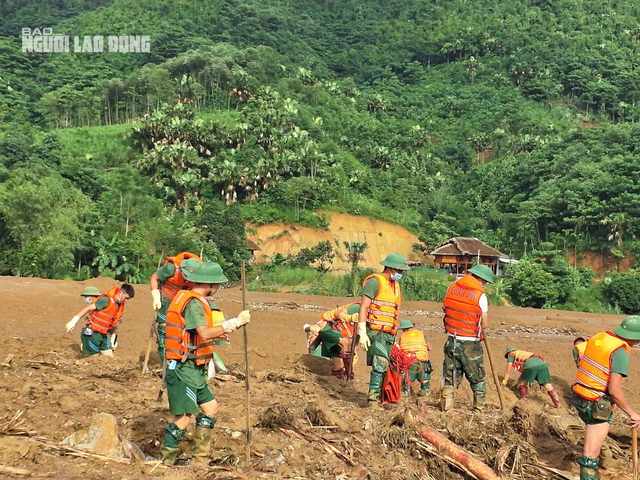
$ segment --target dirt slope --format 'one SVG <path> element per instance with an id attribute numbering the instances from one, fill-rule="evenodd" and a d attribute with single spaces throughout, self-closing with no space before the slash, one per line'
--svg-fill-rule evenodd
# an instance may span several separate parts
<path id="1" fill-rule="evenodd" d="M 262 248 L 256 255 L 258 261 L 262 261 L 277 253 L 285 255 L 297 253 L 300 249 L 312 247 L 321 241 L 329 240 L 337 252 L 333 265 L 333 269 L 346 271 L 350 268 L 346 255 L 343 242 L 367 242 L 369 246 L 364 255 L 364 260 L 361 264 L 367 267 L 378 268 L 379 263 L 389 252 L 400 252 L 412 260 L 424 262 L 433 262 L 411 251 L 414 243 L 418 242 L 418 238 L 400 226 L 366 217 L 333 212 L 318 212 L 328 215 L 331 219 L 328 229 L 318 229 L 278 223 L 268 224 L 257 228 L 248 225 L 249 229 L 257 232 L 248 236 Z"/>
<path id="2" fill-rule="evenodd" d="M 523 405 L 512 390 L 504 390 L 509 412 L 500 413 L 494 387 L 488 375 L 490 409 L 481 416 L 470 412 L 471 393 L 466 382 L 459 390 L 455 412 L 445 415 L 436 410 L 437 395 L 422 401 L 412 400 L 389 410 L 367 407 L 365 399 L 369 376 L 363 361 L 356 366 L 356 382 L 344 383 L 329 377 L 330 364 L 306 355 L 302 324 L 316 322 L 321 311 L 347 299 L 248 292 L 247 297 L 254 314 L 248 328 L 253 436 L 251 467 L 244 463 L 245 392 L 242 377 L 244 362 L 242 333 L 234 333 L 231 345 L 218 350 L 234 374 L 228 381 L 212 381 L 212 388 L 220 404 L 211 468 L 184 467 L 158 468 L 136 461 L 126 465 L 97 459 L 66 456 L 40 442 L 54 444 L 86 425 L 95 412 L 115 414 L 121 424 L 121 433 L 138 444 L 147 455 L 156 457 L 169 414 L 167 401 L 158 403 L 157 355 L 151 356 L 156 375 L 140 375 L 139 362 L 146 348 L 152 313 L 148 286 L 138 286 L 136 297 L 129 302 L 120 330 L 121 344 L 114 361 L 102 358 L 80 359 L 77 332 L 66 334 L 63 326 L 82 306 L 79 292 L 89 283 L 104 290 L 116 283 L 104 278 L 85 283 L 0 277 L 0 287 L 7 310 L 0 326 L 0 362 L 13 353 L 11 366 L 0 366 L 0 429 L 18 410 L 24 410 L 22 429 L 32 432 L 30 437 L 0 435 L 0 477 L 7 474 L 1 466 L 11 466 L 56 478 L 243 478 L 224 469 L 243 471 L 248 478 L 321 478 L 365 479 L 467 478 L 431 455 L 420 451 L 410 440 L 411 429 L 391 425 L 407 407 L 460 444 L 472 449 L 492 465 L 502 451 L 509 472 L 516 456 L 524 463 L 535 458 L 553 467 L 577 472 L 572 462 L 579 456 L 582 426 L 566 403 L 574 373 L 570 344 L 577 332 L 591 333 L 616 325 L 621 317 L 491 306 L 490 315 L 493 356 L 501 376 L 505 365 L 501 354 L 509 344 L 540 352 L 549 363 L 555 386 L 562 394 L 563 409 L 551 409 L 549 398 L 534 389 L 532 400 Z M 433 390 L 439 391 L 444 336 L 440 324 L 440 304 L 408 301 L 403 307 L 407 316 L 427 332 L 433 347 Z M 629 432 L 617 412 L 610 444 L 611 459 L 603 479 L 630 479 Z M 632 375 L 624 387 L 634 407 L 640 409 L 640 362 L 634 348 L 631 366 Z M 222 291 L 217 299 L 229 315 L 239 313 L 241 292 L 236 288 Z M 550 478 L 523 468 L 523 475 L 504 478 Z M 333 422 L 317 420 L 323 407 L 336 418 Z M 326 444 L 345 454 L 348 461 L 326 451 Z M 50 365 L 38 364 L 46 352 L 57 352 L 59 365 L 54 354 L 46 356 Z M 326 427 L 327 423 L 339 423 L 339 428 Z M 186 452 L 191 442 L 185 441 L 182 445 Z"/>

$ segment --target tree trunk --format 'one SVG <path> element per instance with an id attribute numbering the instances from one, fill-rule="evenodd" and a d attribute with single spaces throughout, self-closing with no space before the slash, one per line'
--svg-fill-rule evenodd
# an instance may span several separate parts
<path id="1" fill-rule="evenodd" d="M 420 435 L 431 444 L 437 448 L 440 453 L 453 459 L 465 467 L 481 480 L 502 480 L 492 469 L 469 453 L 449 440 L 438 432 L 424 426 L 420 431 Z"/>

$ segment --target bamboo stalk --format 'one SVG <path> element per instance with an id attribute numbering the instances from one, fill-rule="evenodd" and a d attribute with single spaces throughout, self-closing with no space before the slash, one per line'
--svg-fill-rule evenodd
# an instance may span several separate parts
<path id="1" fill-rule="evenodd" d="M 486 333 L 484 331 L 484 341 L 490 366 L 492 371 L 492 375 L 499 399 L 501 410 L 504 411 L 506 410 L 506 406 L 503 398 L 501 386 L 498 378 L 496 369 L 494 367 L 494 363 L 493 363 L 491 351 Z"/>
<path id="2" fill-rule="evenodd" d="M 638 442 L 637 429 L 632 426 L 632 454 L 633 476 L 633 480 L 639 480 L 638 465 Z"/>
<path id="3" fill-rule="evenodd" d="M 245 366 L 245 380 L 246 402 L 246 449 L 245 454 L 247 467 L 250 468 L 251 454 L 251 449 L 250 445 L 251 439 L 250 404 L 250 394 L 249 371 L 248 339 L 246 326 L 245 324 L 243 327 L 244 346 Z M 243 258 L 241 262 L 242 298 L 242 310 L 246 310 L 246 284 L 245 261 Z"/>

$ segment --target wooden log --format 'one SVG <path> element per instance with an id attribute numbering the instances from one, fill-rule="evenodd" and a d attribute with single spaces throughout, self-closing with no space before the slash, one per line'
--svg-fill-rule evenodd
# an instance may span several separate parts
<path id="1" fill-rule="evenodd" d="M 437 431 L 424 427 L 419 430 L 421 436 L 445 455 L 453 459 L 474 474 L 479 480 L 501 480 L 501 477 L 496 474 L 492 469 L 469 453 L 449 440 Z"/>

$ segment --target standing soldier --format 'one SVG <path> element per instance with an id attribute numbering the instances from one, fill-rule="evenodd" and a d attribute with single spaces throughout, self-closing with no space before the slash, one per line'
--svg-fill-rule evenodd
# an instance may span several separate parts
<path id="1" fill-rule="evenodd" d="M 536 381 L 545 388 L 553 403 L 557 409 L 560 405 L 559 397 L 552 384 L 548 366 L 540 354 L 519 350 L 514 347 L 507 347 L 505 354 L 507 361 L 507 366 L 502 383 L 505 387 L 508 382 L 511 370 L 514 368 L 521 373 L 518 385 L 518 388 L 522 399 L 527 399 L 528 395 L 528 385 Z"/>
<path id="2" fill-rule="evenodd" d="M 431 349 L 431 346 L 422 330 L 417 329 L 410 320 L 401 320 L 399 327 L 402 332 L 399 341 L 399 348 L 415 354 L 416 360 L 409 369 L 408 374 L 408 378 L 409 382 L 420 381 L 420 389 L 419 396 L 427 396 L 430 392 L 430 383 L 432 368 L 431 362 L 428 358 L 428 353 Z M 403 393 L 409 394 L 410 386 L 405 384 L 403 387 Z"/>
<path id="3" fill-rule="evenodd" d="M 613 415 L 613 407 L 617 406 L 629 417 L 632 428 L 640 428 L 640 415 L 633 410 L 627 401 L 622 388 L 624 378 L 628 375 L 630 348 L 640 340 L 640 316 L 628 316 L 614 330 L 597 333 L 588 340 L 584 353 L 580 359 L 573 390 L 571 402 L 576 409 L 580 418 L 585 424 L 585 441 L 582 455 L 577 462 L 580 466 L 580 480 L 597 480 L 598 459 L 602 447 L 607 437 Z"/>
<path id="4" fill-rule="evenodd" d="M 207 384 L 207 371 L 213 359 L 213 340 L 221 336 L 232 332 L 250 322 L 250 311 L 243 311 L 235 318 L 224 321 L 220 326 L 214 326 L 211 308 L 207 298 L 215 293 L 221 285 L 228 281 L 220 266 L 213 262 L 198 263 L 194 266 L 190 265 L 182 270 L 185 279 L 193 284 L 190 290 L 182 290 L 178 292 L 167 310 L 166 341 L 166 356 L 167 360 L 166 379 L 170 411 L 175 420 L 166 427 L 164 440 L 161 449 L 162 462 L 169 464 L 174 464 L 179 453 L 179 444 L 184 438 L 192 416 L 196 413 L 196 425 L 192 455 L 192 462 L 208 463 L 211 444 L 211 430 L 215 427 L 218 404 Z"/>
<path id="5" fill-rule="evenodd" d="M 399 310 L 401 303 L 401 290 L 399 282 L 404 272 L 410 270 L 406 263 L 406 259 L 401 253 L 390 253 L 381 263 L 384 267 L 383 272 L 370 275 L 364 280 L 359 315 L 358 331 L 360 348 L 367 353 L 367 365 L 372 367 L 367 401 L 373 402 L 379 399 L 382 382 L 390 363 L 390 351 L 394 343 L 394 339 L 399 323 Z"/>
<path id="6" fill-rule="evenodd" d="M 125 310 L 125 302 L 134 297 L 135 292 L 133 286 L 124 283 L 121 287 L 114 287 L 85 307 L 66 325 L 67 332 L 72 331 L 79 320 L 89 313 L 86 325 L 81 334 L 82 347 L 84 355 L 93 355 L 100 354 L 114 358 L 113 349 L 117 346 L 116 341 L 117 336 L 113 333 Z"/>
<path id="7" fill-rule="evenodd" d="M 320 346 L 320 356 L 330 358 L 333 363 L 333 368 L 330 374 L 341 380 L 345 378 L 345 373 L 349 371 L 349 381 L 354 379 L 353 365 L 356 353 L 351 351 L 352 345 L 352 339 L 355 333 L 355 325 L 358 321 L 360 302 L 354 302 L 323 313 L 320 321 L 314 325 L 305 325 L 303 329 L 310 334 L 309 345 L 311 351 Z"/>
<path id="8" fill-rule="evenodd" d="M 584 353 L 587 344 L 585 339 L 583 337 L 579 337 L 574 340 L 573 346 L 572 353 L 577 368 L 579 365 L 580 359 Z"/>
<path id="9" fill-rule="evenodd" d="M 476 265 L 463 277 L 450 286 L 444 300 L 444 326 L 448 336 L 444 349 L 444 361 L 443 365 L 444 387 L 441 393 L 441 411 L 448 411 L 453 407 L 454 393 L 460 384 L 463 372 L 469 382 L 473 393 L 474 400 L 473 405 L 475 410 L 483 410 L 486 396 L 486 385 L 482 341 L 483 335 L 483 330 L 487 328 L 488 322 L 488 301 L 483 286 L 488 282 L 493 284 L 494 278 L 491 269 L 485 265 Z"/>
<path id="10" fill-rule="evenodd" d="M 182 274 L 182 262 L 188 259 L 194 259 L 190 262 L 194 265 L 202 261 L 197 255 L 189 252 L 183 252 L 174 257 L 167 257 L 164 265 L 153 274 L 149 279 L 153 303 L 153 307 L 156 312 L 157 336 L 158 353 L 161 361 L 164 365 L 165 353 L 165 345 L 166 315 L 168 307 L 178 291 L 191 286 L 184 278 Z"/>

